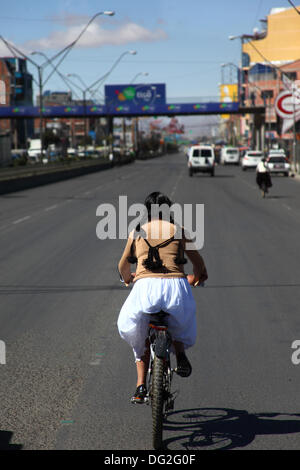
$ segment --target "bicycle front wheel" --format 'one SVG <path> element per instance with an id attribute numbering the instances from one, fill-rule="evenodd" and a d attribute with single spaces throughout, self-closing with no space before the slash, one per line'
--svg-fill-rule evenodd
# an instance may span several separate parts
<path id="1" fill-rule="evenodd" d="M 155 450 L 159 450 L 162 446 L 163 424 L 163 418 L 164 396 L 164 360 L 155 356 L 153 365 L 152 388 L 152 397 L 151 401 L 152 409 L 152 436 L 153 446 Z"/>

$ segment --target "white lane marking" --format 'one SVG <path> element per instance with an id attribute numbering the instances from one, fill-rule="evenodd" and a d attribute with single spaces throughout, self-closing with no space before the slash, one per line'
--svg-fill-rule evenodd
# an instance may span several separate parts
<path id="1" fill-rule="evenodd" d="M 53 205 L 44 209 L 45 211 L 45 212 L 53 210 L 57 208 L 58 207 L 57 203 L 56 205 Z"/>
<path id="2" fill-rule="evenodd" d="M 177 189 L 179 183 L 182 178 L 183 174 L 185 173 L 182 171 L 179 176 L 172 191 L 170 196 L 171 198 L 171 200 L 174 196 Z"/>
<path id="3" fill-rule="evenodd" d="M 13 226 L 14 225 L 21 223 L 26 220 L 30 219 L 32 217 L 30 216 L 26 216 L 13 222 Z"/>
<path id="4" fill-rule="evenodd" d="M 122 176 L 118 179 L 122 180 L 125 180 L 133 178 L 135 175 L 139 173 L 140 172 L 133 172 L 124 176 Z"/>
<path id="5" fill-rule="evenodd" d="M 122 176 L 122 175 L 115 178 L 114 180 L 105 182 L 100 185 L 96 186 L 97 187 L 92 188 L 92 192 L 98 191 L 99 189 L 102 190 L 107 188 L 105 187 L 110 187 L 114 185 L 114 184 L 118 184 L 118 182 L 133 178 L 141 172 L 137 171 L 124 176 Z"/>
<path id="6" fill-rule="evenodd" d="M 0 227 L 0 232 L 2 232 L 31 218 L 36 215 L 40 215 L 43 212 L 48 212 L 69 203 L 70 203 L 77 199 L 73 197 L 67 200 L 60 204 L 56 204 L 46 208 L 40 209 L 30 216 L 26 216 L 10 223 L 9 225 L 4 225 Z M 128 174 L 123 177 L 118 177 L 113 180 L 97 186 L 88 191 L 84 193 L 80 193 L 76 196 L 79 197 L 83 194 L 88 195 L 95 191 L 99 189 L 104 189 L 114 184 L 118 180 L 125 180 L 133 177 L 139 173 L 139 171 L 135 171 Z M 177 183 L 176 187 L 179 184 Z"/>
<path id="7" fill-rule="evenodd" d="M 89 363 L 89 365 L 94 366 L 99 366 L 101 362 L 101 360 L 99 359 L 95 361 Z"/>
<path id="8" fill-rule="evenodd" d="M 89 361 L 89 365 L 94 366 L 98 366 L 100 365 L 102 360 L 105 355 L 105 353 L 96 353 L 95 356 L 96 356 L 95 360 L 94 360 L 90 362 Z"/>
<path id="9" fill-rule="evenodd" d="M 284 203 L 281 204 L 290 211 L 293 209 L 291 207 Z"/>

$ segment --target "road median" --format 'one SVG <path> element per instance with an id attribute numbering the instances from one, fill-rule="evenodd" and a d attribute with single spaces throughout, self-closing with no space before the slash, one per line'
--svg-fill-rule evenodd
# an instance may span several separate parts
<path id="1" fill-rule="evenodd" d="M 38 186 L 49 184 L 68 179 L 81 176 L 86 174 L 105 170 L 117 165 L 129 164 L 135 160 L 131 157 L 121 157 L 116 162 L 112 162 L 104 158 L 92 160 L 71 162 L 64 162 L 47 165 L 35 165 L 17 168 L 9 168 L 1 169 L 0 174 L 0 194 L 5 194 L 31 188 Z"/>
<path id="2" fill-rule="evenodd" d="M 63 162 L 47 164 L 47 165 L 40 164 L 14 168 L 2 168 L 0 171 L 0 195 L 11 193 L 61 181 L 91 173 L 106 170 L 116 166 L 133 163 L 135 159 L 142 160 L 146 160 L 161 157 L 165 154 L 157 153 L 141 153 L 136 157 L 132 155 L 124 156 L 117 154 L 112 162 L 107 158 L 102 158 L 90 160 L 74 161 L 70 160 Z"/>

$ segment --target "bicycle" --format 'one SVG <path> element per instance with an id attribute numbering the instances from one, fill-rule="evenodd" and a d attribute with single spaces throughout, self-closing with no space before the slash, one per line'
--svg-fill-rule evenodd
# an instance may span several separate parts
<path id="1" fill-rule="evenodd" d="M 267 172 L 263 172 L 265 173 L 257 173 L 256 180 L 257 183 L 261 192 L 263 198 L 265 198 L 267 193 L 269 192 L 269 188 L 273 186 L 272 185 L 270 174 Z"/>
<path id="2" fill-rule="evenodd" d="M 263 181 L 261 184 L 260 188 L 261 188 L 262 193 L 262 197 L 265 198 L 267 193 L 268 193 L 268 188 L 266 182 L 267 181 Z"/>
<path id="3" fill-rule="evenodd" d="M 167 416 L 168 412 L 174 410 L 174 403 L 178 392 L 172 392 L 171 387 L 173 375 L 176 370 L 171 368 L 170 349 L 172 342 L 172 338 L 168 328 L 167 318 L 169 314 L 161 310 L 161 311 L 155 314 L 151 314 L 151 318 L 149 322 L 148 338 L 150 349 L 150 358 L 146 382 L 147 390 L 146 403 L 151 404 L 152 412 L 152 441 L 154 449 L 158 450 L 162 448 L 163 438 L 163 421 Z M 205 287 L 205 283 L 204 282 L 197 284 L 201 287 Z"/>
<path id="4" fill-rule="evenodd" d="M 154 449 L 158 450 L 162 448 L 163 436 L 163 422 L 168 412 L 174 409 L 174 402 L 176 397 L 176 393 L 172 393 L 171 389 L 172 377 L 175 370 L 171 368 L 170 349 L 172 342 L 172 338 L 168 328 L 167 319 L 168 313 L 161 311 L 155 314 L 151 314 L 151 318 L 149 322 L 149 332 L 148 337 L 150 348 L 150 359 L 146 383 L 148 392 L 146 399 L 146 403 L 151 405 L 152 411 L 152 441 Z"/>
<path id="5" fill-rule="evenodd" d="M 155 450 L 160 450 L 163 446 L 163 422 L 169 411 L 174 410 L 174 403 L 178 392 L 172 393 L 171 388 L 173 375 L 176 370 L 171 367 L 170 349 L 172 344 L 172 338 L 168 328 L 167 316 L 170 315 L 162 310 L 160 312 L 149 314 L 150 318 L 148 332 L 148 338 L 150 353 L 149 363 L 146 380 L 147 393 L 144 403 L 151 405 L 152 411 L 152 442 Z M 205 283 L 197 282 L 194 286 L 204 287 Z M 190 284 L 192 283 L 193 274 L 187 276 Z M 120 282 L 124 282 L 120 273 Z M 136 273 L 132 273 L 133 279 Z"/>

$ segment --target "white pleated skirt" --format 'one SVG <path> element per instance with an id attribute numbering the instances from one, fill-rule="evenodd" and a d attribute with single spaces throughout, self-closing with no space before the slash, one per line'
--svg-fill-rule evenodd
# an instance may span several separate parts
<path id="1" fill-rule="evenodd" d="M 173 340 L 182 342 L 186 350 L 195 344 L 196 338 L 196 306 L 191 287 L 186 278 L 143 278 L 136 281 L 131 292 L 125 302 L 120 312 L 118 320 L 118 329 L 121 337 L 132 347 L 134 355 L 136 361 L 139 361 L 145 351 L 145 342 L 147 338 L 148 330 L 148 324 L 152 314 L 162 310 L 169 313 L 168 322 L 168 327 Z"/>

